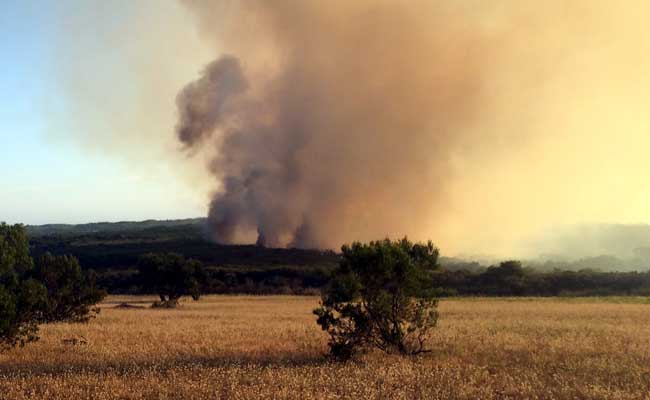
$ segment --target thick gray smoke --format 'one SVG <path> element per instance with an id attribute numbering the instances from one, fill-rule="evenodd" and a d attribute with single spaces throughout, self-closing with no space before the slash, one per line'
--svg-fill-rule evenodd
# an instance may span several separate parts
<path id="1" fill-rule="evenodd" d="M 247 84 L 242 74 L 238 59 L 226 56 L 208 65 L 205 69 L 201 79 L 187 86 L 178 96 L 177 101 L 180 117 L 177 133 L 180 141 L 190 147 L 195 145 L 201 140 L 210 136 L 217 128 L 223 128 L 224 120 L 228 118 L 228 112 L 229 100 L 246 90 Z"/>
<path id="2" fill-rule="evenodd" d="M 257 2 L 251 2 L 237 12 L 261 15 L 261 31 L 271 39 L 276 62 L 266 77 L 257 64 L 247 71 L 242 66 L 253 62 L 255 55 L 242 45 L 241 55 L 224 55 L 206 67 L 201 77 L 187 86 L 176 99 L 181 117 L 176 130 L 179 138 L 188 148 L 217 147 L 211 169 L 221 185 L 210 206 L 209 221 L 218 242 L 237 242 L 257 231 L 258 243 L 272 246 L 333 247 L 345 241 L 411 233 L 431 217 L 433 203 L 442 203 L 454 145 L 463 125 L 471 121 L 481 78 L 471 43 L 460 30 L 452 37 L 431 35 L 426 25 L 435 22 L 418 15 L 418 8 L 376 3 L 348 7 L 318 6 L 318 2 Z M 365 12 L 364 18 L 356 18 L 357 12 Z M 435 19 L 443 24 L 444 15 Z"/>

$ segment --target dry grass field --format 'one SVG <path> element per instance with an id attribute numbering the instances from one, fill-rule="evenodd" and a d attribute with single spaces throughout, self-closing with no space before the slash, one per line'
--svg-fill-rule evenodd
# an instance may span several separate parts
<path id="1" fill-rule="evenodd" d="M 550 399 L 555 398 L 650 399 L 650 306 L 642 299 L 482 299 L 442 301 L 440 325 L 431 338 L 433 352 L 416 358 L 402 358 L 373 352 L 354 362 L 339 365 L 325 361 L 326 338 L 315 323 L 311 311 L 317 304 L 317 297 L 269 297 L 209 296 L 198 302 L 186 302 L 178 310 L 124 309 L 113 308 L 120 301 L 145 302 L 143 297 L 109 298 L 98 318 L 87 325 L 60 324 L 43 327 L 40 342 L 0 355 L 0 399 L 239 399 L 262 398 L 294 399 L 377 398 L 402 399 L 502 399 L 507 398 Z M 84 345 L 65 344 L 64 339 L 84 336 L 88 343 Z"/>

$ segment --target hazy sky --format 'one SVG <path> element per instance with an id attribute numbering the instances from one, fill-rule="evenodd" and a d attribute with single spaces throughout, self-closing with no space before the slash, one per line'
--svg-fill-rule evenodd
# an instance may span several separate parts
<path id="1" fill-rule="evenodd" d="M 387 74 L 386 88 L 397 89 L 401 79 L 424 100 L 416 105 L 441 104 L 431 115 L 432 135 L 448 113 L 454 118 L 453 142 L 443 142 L 432 152 L 441 184 L 423 188 L 417 200 L 418 210 L 426 207 L 430 196 L 431 212 L 413 213 L 407 221 L 396 206 L 388 212 L 369 198 L 367 221 L 378 222 L 360 236 L 408 235 L 418 239 L 432 238 L 447 253 L 525 254 L 558 226 L 592 223 L 650 223 L 650 32 L 647 28 L 650 7 L 646 1 L 567 1 L 476 0 L 387 2 L 295 2 L 277 0 L 282 7 L 237 7 L 245 3 L 161 0 L 61 1 L 4 1 L 0 3 L 0 221 L 40 223 L 206 216 L 211 195 L 220 185 L 205 169 L 217 145 L 184 153 L 173 131 L 178 119 L 175 98 L 183 87 L 199 78 L 203 67 L 227 52 L 238 58 L 253 87 L 281 68 L 273 64 L 284 57 L 282 47 L 302 50 L 311 57 L 302 77 L 312 77 L 304 95 L 346 99 L 345 90 L 354 90 L 355 80 L 345 74 L 363 65 L 371 74 L 362 74 L 368 87 L 385 71 L 393 71 L 392 52 L 414 59 L 394 59 L 408 74 Z M 406 45 L 383 50 L 384 39 L 374 37 L 349 43 L 337 32 L 365 32 L 375 33 L 394 32 Z M 384 104 L 376 94 L 360 109 L 359 122 L 372 120 L 371 109 L 393 122 L 390 92 Z M 417 84 L 421 81 L 443 89 L 468 88 L 476 91 L 460 100 L 447 93 L 449 99 L 421 94 Z M 331 214 L 326 220 L 334 226 L 326 234 L 335 243 L 357 237 L 353 227 L 339 237 Z M 342 87 L 317 87 L 320 72 L 333 81 L 350 81 Z M 341 53 L 361 62 L 342 63 L 342 70 L 326 70 Z M 413 198 L 402 198 L 388 189 L 381 194 L 408 208 Z M 266 13 L 280 26 L 269 28 L 261 18 Z M 399 29 L 409 23 L 409 14 L 419 19 L 414 29 Z M 400 92 L 402 107 L 415 98 Z M 350 97 L 364 105 L 363 92 Z M 308 108 L 315 119 L 328 115 Z M 343 208 L 365 207 L 355 196 L 353 205 Z M 406 134 L 387 132 L 391 141 Z M 376 26 L 382 23 L 394 25 L 391 31 Z M 327 141 L 327 124 L 319 130 Z M 276 42 L 264 35 L 270 32 L 278 36 Z M 334 102 L 334 111 L 347 104 Z M 420 171 L 405 170 L 410 177 Z M 322 43 L 308 43 L 316 36 Z M 426 53 L 429 46 L 440 53 Z M 385 9 L 372 11 L 378 3 Z"/>
<path id="2" fill-rule="evenodd" d="M 182 83 L 169 80 L 161 85 L 172 90 L 171 96 L 160 100 L 167 103 L 168 119 L 139 131 L 142 127 L 129 118 L 133 113 L 147 111 L 138 99 L 143 61 L 136 60 L 128 51 L 151 39 L 154 32 L 134 29 L 133 21 L 146 13 L 156 16 L 159 1 L 140 2 L 122 1 L 100 2 L 32 1 L 11 0 L 0 3 L 0 140 L 2 151 L 0 159 L 0 220 L 36 224 L 42 223 L 185 217 L 204 215 L 206 207 L 204 195 L 187 188 L 187 180 L 169 171 L 171 164 L 160 149 L 173 140 L 174 93 Z M 155 134 L 160 135 L 160 141 L 134 142 L 132 148 L 114 151 L 115 137 L 136 137 Z M 151 64 L 169 64 L 175 50 L 170 48 L 166 55 L 151 55 Z M 161 3 L 171 17 L 185 11 L 173 2 Z M 130 151 L 142 152 L 141 165 L 128 155 Z M 169 30 L 168 35 L 177 34 L 179 24 L 158 27 Z M 201 67 L 201 62 L 195 62 L 187 79 Z M 193 35 L 194 27 L 187 23 L 187 32 Z M 120 30 L 125 36 L 116 37 Z"/>

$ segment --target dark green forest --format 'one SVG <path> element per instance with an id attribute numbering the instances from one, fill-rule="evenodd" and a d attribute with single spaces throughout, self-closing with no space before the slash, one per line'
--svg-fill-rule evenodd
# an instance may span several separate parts
<path id="1" fill-rule="evenodd" d="M 202 292 L 209 293 L 287 294 L 316 294 L 327 284 L 340 259 L 340 254 L 334 251 L 266 248 L 253 245 L 218 245 L 209 240 L 204 227 L 204 219 L 185 220 L 102 223 L 78 225 L 27 226 L 32 256 L 38 257 L 46 253 L 75 256 L 84 270 L 95 270 L 98 285 L 115 294 L 134 294 L 147 293 L 149 287 L 138 274 L 138 260 L 148 254 L 174 253 L 202 262 L 208 275 Z M 615 257 L 604 255 L 572 261 L 530 261 L 487 264 L 443 257 L 439 259 L 440 268 L 433 274 L 431 284 L 441 295 L 496 296 L 559 296 L 650 295 L 650 272 L 639 261 L 633 265 Z"/>

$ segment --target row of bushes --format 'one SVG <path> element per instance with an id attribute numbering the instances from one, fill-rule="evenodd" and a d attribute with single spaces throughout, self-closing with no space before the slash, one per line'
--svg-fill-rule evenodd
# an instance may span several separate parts
<path id="1" fill-rule="evenodd" d="M 593 270 L 540 272 L 529 268 L 525 268 L 518 262 L 509 261 L 492 267 L 472 270 L 448 270 L 443 267 L 431 275 L 430 286 L 438 291 L 441 296 L 592 296 L 621 295 L 650 295 L 650 272 L 598 272 Z M 317 294 L 327 283 L 334 268 L 330 267 L 307 268 L 303 267 L 272 267 L 264 269 L 246 266 L 232 267 L 205 267 L 206 280 L 202 290 L 206 293 L 225 294 Z M 136 265 L 130 269 L 117 271 L 101 271 L 97 273 L 98 285 L 115 294 L 149 294 L 146 283 L 141 279 Z"/>
<path id="2" fill-rule="evenodd" d="M 441 295 L 451 296 L 458 295 L 509 296 L 593 296 L 616 295 L 650 295 L 650 272 L 598 272 L 593 270 L 540 272 L 530 268 L 523 268 L 521 263 L 517 261 L 508 261 L 495 266 L 490 267 L 483 271 L 458 270 L 454 271 L 444 270 L 437 271 L 434 275 L 432 285 L 439 288 Z"/>
<path id="3" fill-rule="evenodd" d="M 244 266 L 240 267 L 205 267 L 206 276 L 203 288 L 204 293 L 219 294 L 254 294 L 258 295 L 269 294 L 292 294 L 296 295 L 317 294 L 330 278 L 332 268 L 308 268 L 287 267 L 263 269 L 259 269 Z M 136 265 L 127 270 L 117 271 L 104 271 L 98 273 L 98 284 L 114 294 L 151 294 Z"/>

